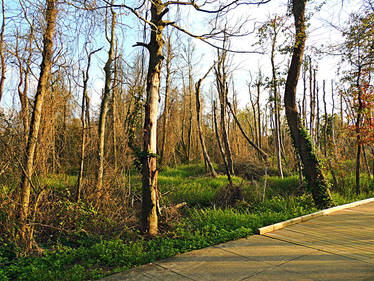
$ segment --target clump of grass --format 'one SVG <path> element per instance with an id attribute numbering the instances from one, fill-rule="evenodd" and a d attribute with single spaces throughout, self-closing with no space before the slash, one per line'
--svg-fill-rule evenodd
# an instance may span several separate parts
<path id="1" fill-rule="evenodd" d="M 166 167 L 161 170 L 162 175 L 166 177 L 181 178 L 203 176 L 207 174 L 207 173 L 203 164 L 201 163 L 197 163 L 199 164 L 187 164 L 181 165 L 177 167 L 172 168 L 170 167 Z"/>

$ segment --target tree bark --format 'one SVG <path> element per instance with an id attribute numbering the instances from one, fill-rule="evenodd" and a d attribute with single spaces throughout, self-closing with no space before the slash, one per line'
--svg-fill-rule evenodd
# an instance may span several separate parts
<path id="1" fill-rule="evenodd" d="M 31 244 L 32 237 L 29 237 L 27 222 L 29 213 L 30 197 L 30 183 L 33 173 L 34 157 L 37 143 L 41 120 L 41 115 L 44 101 L 47 90 L 48 76 L 49 76 L 52 64 L 53 44 L 53 38 L 57 13 L 56 4 L 56 0 L 46 0 L 46 4 L 47 6 L 45 15 L 47 24 L 43 38 L 43 45 L 42 60 L 40 68 L 40 72 L 35 99 L 34 108 L 30 125 L 29 137 L 26 148 L 24 163 L 24 169 L 21 180 L 20 186 L 21 198 L 19 216 L 20 224 L 21 238 L 26 245 L 26 249 L 30 249 L 32 245 Z"/>
<path id="2" fill-rule="evenodd" d="M 161 146 L 160 159 L 159 163 L 161 166 L 165 159 L 164 160 L 165 154 L 165 148 L 167 140 L 167 133 L 169 117 L 169 106 L 170 84 L 170 64 L 173 57 L 172 55 L 171 40 L 171 36 L 169 36 L 167 44 L 167 48 L 166 67 L 166 79 L 165 84 L 166 82 L 165 91 L 164 111 L 163 114 L 163 124 L 162 139 Z"/>
<path id="3" fill-rule="evenodd" d="M 305 176 L 308 183 L 312 190 L 312 194 L 315 204 L 320 208 L 325 208 L 332 205 L 332 200 L 328 189 L 328 185 L 323 174 L 318 160 L 313 150 L 312 142 L 308 136 L 307 131 L 303 128 L 300 116 L 297 110 L 296 103 L 296 89 L 300 72 L 305 44 L 306 37 L 305 28 L 305 10 L 306 0 L 292 0 L 292 12 L 294 16 L 296 33 L 292 58 L 287 77 L 284 100 L 287 120 L 294 145 L 299 154 L 303 164 Z"/>
<path id="4" fill-rule="evenodd" d="M 162 18 L 168 11 L 164 6 L 160 0 L 153 0 L 151 6 L 151 16 L 152 30 L 150 36 L 150 41 L 148 44 L 140 43 L 137 44 L 148 48 L 149 54 L 149 61 L 147 77 L 147 81 L 144 126 L 143 155 L 142 164 L 143 168 L 142 191 L 142 225 L 143 231 L 147 233 L 151 236 L 155 236 L 158 232 L 158 218 L 159 206 L 158 199 L 157 176 L 158 176 L 156 155 L 157 151 L 156 145 L 157 143 L 157 118 L 159 101 L 160 73 L 163 59 L 162 50 L 164 43 L 162 36 L 164 25 Z"/>

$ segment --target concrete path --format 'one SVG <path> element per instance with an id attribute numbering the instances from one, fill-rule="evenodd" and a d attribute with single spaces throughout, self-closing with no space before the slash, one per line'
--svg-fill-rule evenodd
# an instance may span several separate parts
<path id="1" fill-rule="evenodd" d="M 374 280 L 374 202 L 357 207 L 343 210 L 330 215 L 317 218 L 262 235 L 255 235 L 242 239 L 187 253 L 151 264 L 138 267 L 129 271 L 113 275 L 103 279 L 107 281 L 132 280 L 158 280 L 162 281 L 195 280 L 284 280 L 350 280 Z"/>

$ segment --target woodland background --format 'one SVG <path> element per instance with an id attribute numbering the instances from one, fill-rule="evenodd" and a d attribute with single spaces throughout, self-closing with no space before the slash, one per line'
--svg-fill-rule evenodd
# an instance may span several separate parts
<path id="1" fill-rule="evenodd" d="M 1 62 L 0 99 L 5 106 L 0 113 L 0 265 L 0 277 L 5 279 L 36 280 L 42 274 L 44 279 L 81 280 L 96 278 L 159 258 L 248 235 L 260 226 L 310 212 L 317 209 L 372 196 L 374 185 L 374 94 L 373 89 L 374 7 L 372 0 L 365 0 L 338 26 L 329 23 L 341 39 L 304 48 L 304 42 L 313 26 L 312 18 L 325 9 L 328 3 L 316 1 L 292 1 L 281 3 L 278 13 L 269 13 L 265 20 L 257 21 L 241 15 L 255 7 L 270 5 L 267 0 L 250 3 L 238 1 L 55 1 L 2 1 L 2 18 L 0 34 L 0 54 Z M 327 57 L 334 57 L 336 78 L 327 80 L 326 67 L 320 62 Z M 290 116 L 288 110 L 298 112 L 297 131 L 290 130 Z M 289 107 L 293 69 L 301 74 L 294 78 L 294 108 Z M 261 58 L 262 64 L 247 61 L 236 63 L 247 54 Z M 201 14 L 201 21 L 190 23 L 194 13 Z M 236 44 L 241 40 L 249 37 L 251 44 Z M 242 63 L 251 66 L 243 72 Z M 352 4 L 344 1 L 337 6 Z"/>

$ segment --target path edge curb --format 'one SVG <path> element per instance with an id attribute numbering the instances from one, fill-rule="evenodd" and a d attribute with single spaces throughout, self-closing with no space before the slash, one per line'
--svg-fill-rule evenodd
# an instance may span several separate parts
<path id="1" fill-rule="evenodd" d="M 283 228 L 287 226 L 295 224 L 313 219 L 319 217 L 330 214 L 334 212 L 346 209 L 355 207 L 373 202 L 374 202 L 374 197 L 354 202 L 349 203 L 342 205 L 330 208 L 312 213 L 281 222 L 271 225 L 263 227 L 257 229 L 257 234 L 261 234 L 260 235 L 275 231 Z"/>

